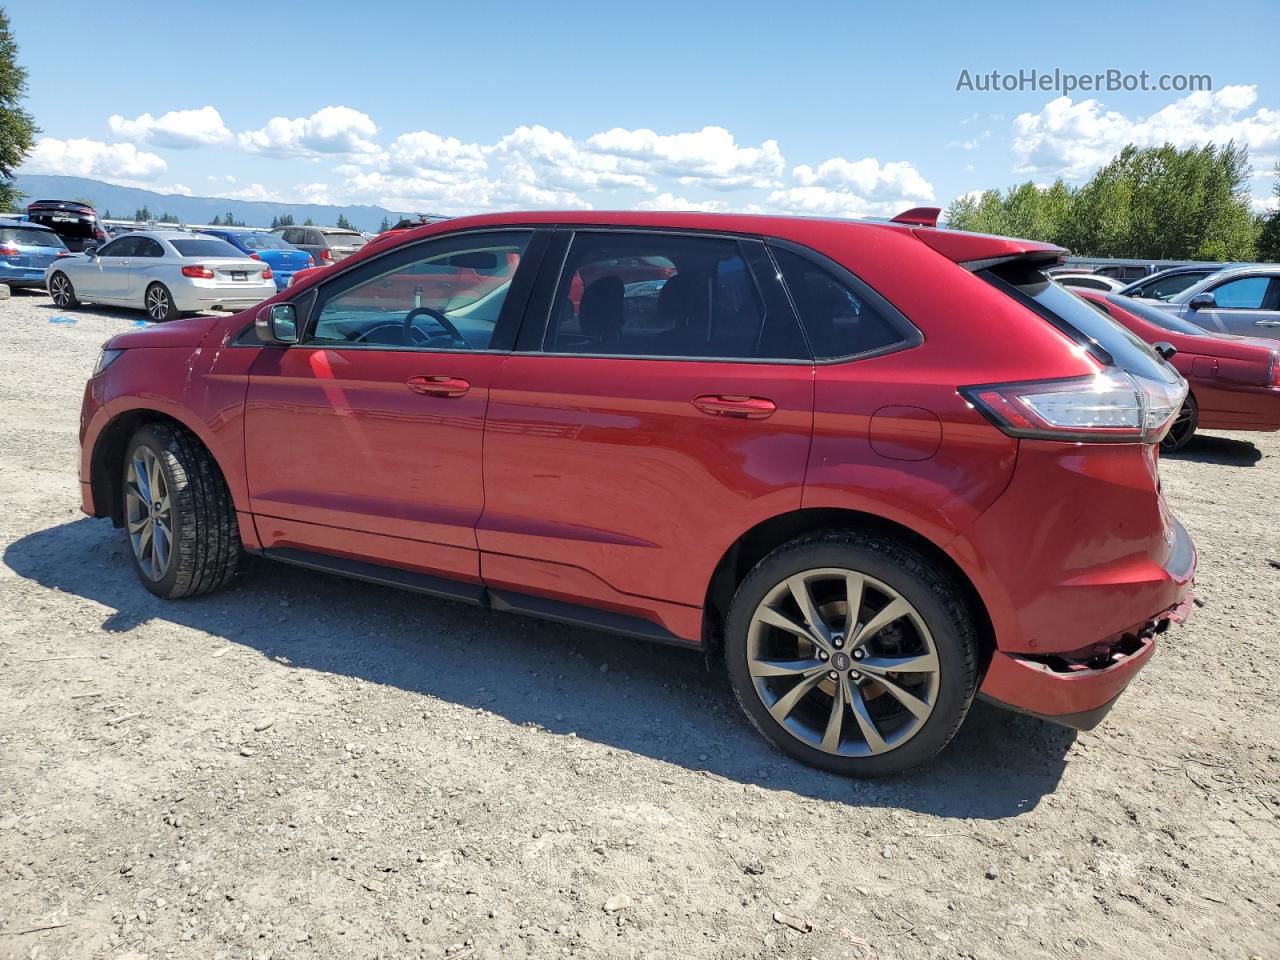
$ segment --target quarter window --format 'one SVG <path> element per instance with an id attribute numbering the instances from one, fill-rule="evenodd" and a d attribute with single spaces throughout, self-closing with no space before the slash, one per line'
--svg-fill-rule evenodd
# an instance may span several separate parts
<path id="1" fill-rule="evenodd" d="M 575 235 L 561 276 L 544 344 L 545 352 L 614 356 L 665 357 L 720 359 L 809 359 L 801 335 L 790 313 L 767 307 L 743 253 L 742 244 L 756 241 L 660 234 L 583 231 Z"/>
<path id="2" fill-rule="evenodd" d="M 837 359 L 882 350 L 908 341 L 913 333 L 902 321 L 892 317 L 892 308 L 878 296 L 852 279 L 843 280 L 816 263 L 786 248 L 775 246 L 771 249 L 799 315 L 815 359 Z"/>
<path id="3" fill-rule="evenodd" d="M 418 255 L 410 261 L 349 285 L 335 279 L 333 293 L 324 290 L 310 343 L 462 350 L 489 350 L 512 281 L 531 236 L 527 231 L 445 237 L 417 248 Z"/>
<path id="4" fill-rule="evenodd" d="M 1213 289 L 1215 307 L 1226 309 L 1261 309 L 1263 304 L 1270 281 L 1268 277 L 1255 276 L 1241 278 L 1229 281 Z"/>

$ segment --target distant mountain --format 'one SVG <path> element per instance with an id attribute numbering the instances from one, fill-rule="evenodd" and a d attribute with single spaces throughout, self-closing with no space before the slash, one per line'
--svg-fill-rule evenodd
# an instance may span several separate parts
<path id="1" fill-rule="evenodd" d="M 216 216 L 224 218 L 229 211 L 238 220 L 252 226 L 268 227 L 274 217 L 292 215 L 297 225 L 309 218 L 317 225 L 335 225 L 340 214 L 361 230 L 376 231 L 384 218 L 394 222 L 407 215 L 376 206 L 362 205 L 341 206 L 318 204 L 284 203 L 164 194 L 137 188 L 118 186 L 93 179 L 65 176 L 19 174 L 15 179 L 15 188 L 27 196 L 23 204 L 39 199 L 89 199 L 101 217 L 109 212 L 112 219 L 132 219 L 135 211 L 145 206 L 154 215 L 168 213 L 178 216 L 183 223 L 207 224 Z"/>

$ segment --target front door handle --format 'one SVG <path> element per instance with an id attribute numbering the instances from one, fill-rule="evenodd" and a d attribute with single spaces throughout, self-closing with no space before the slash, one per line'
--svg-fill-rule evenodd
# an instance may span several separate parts
<path id="1" fill-rule="evenodd" d="M 777 407 L 775 403 L 767 398 L 747 396 L 703 395 L 692 400 L 693 405 L 702 412 L 709 415 L 742 419 L 764 419 L 776 412 Z"/>
<path id="2" fill-rule="evenodd" d="M 1255 325 L 1267 327 L 1280 326 L 1280 320 L 1260 320 L 1255 322 Z"/>
<path id="3" fill-rule="evenodd" d="M 424 395 L 451 398 L 460 397 L 467 393 L 471 385 L 466 379 L 444 376 L 413 376 L 406 381 L 406 385 L 410 390 Z"/>

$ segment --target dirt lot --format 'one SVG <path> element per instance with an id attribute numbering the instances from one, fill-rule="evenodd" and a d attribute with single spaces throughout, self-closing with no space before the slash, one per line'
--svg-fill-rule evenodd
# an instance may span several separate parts
<path id="1" fill-rule="evenodd" d="M 431 600 L 265 563 L 247 564 L 234 590 L 200 600 L 162 603 L 137 585 L 120 532 L 79 514 L 75 468 L 79 393 L 101 342 L 142 315 L 110 310 L 57 311 L 43 295 L 0 301 L 0 552 L 0 958 L 470 957 L 1239 958 L 1280 956 L 1280 448 L 1275 435 L 1206 436 L 1164 464 L 1165 489 L 1201 548 L 1200 607 L 1187 627 L 1167 634 L 1161 651 L 1099 730 L 1082 735 L 979 705 L 939 763 L 892 782 L 850 782 L 801 768 L 769 750 L 738 714 L 725 682 L 695 655 Z"/>

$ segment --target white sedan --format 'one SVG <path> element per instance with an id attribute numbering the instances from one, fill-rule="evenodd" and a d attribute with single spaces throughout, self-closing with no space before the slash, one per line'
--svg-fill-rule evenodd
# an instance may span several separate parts
<path id="1" fill-rule="evenodd" d="M 277 290 L 268 264 L 250 258 L 224 240 L 179 230 L 151 230 L 127 233 L 84 255 L 61 258 L 45 270 L 46 287 L 58 307 L 70 308 L 82 301 L 146 309 L 151 321 L 173 320 L 185 312 L 213 309 L 242 310 L 274 295 Z"/>

